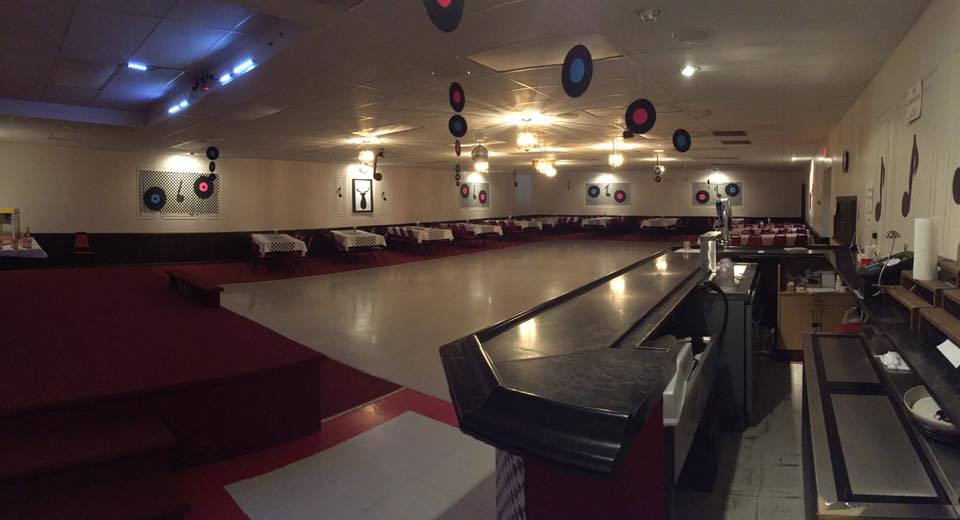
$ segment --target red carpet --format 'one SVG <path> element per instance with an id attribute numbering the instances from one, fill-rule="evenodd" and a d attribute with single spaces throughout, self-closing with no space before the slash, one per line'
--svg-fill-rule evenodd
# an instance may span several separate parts
<path id="1" fill-rule="evenodd" d="M 398 386 L 351 369 L 225 309 L 203 307 L 168 288 L 161 270 L 151 266 L 62 270 L 0 271 L 0 284 L 7 299 L 17 304 L 5 307 L 3 347 L 0 351 L 0 432 L 28 432 L 127 417 L 152 417 L 163 421 L 181 444 L 178 460 L 187 464 L 229 456 L 317 430 L 321 419 L 386 394 Z"/>

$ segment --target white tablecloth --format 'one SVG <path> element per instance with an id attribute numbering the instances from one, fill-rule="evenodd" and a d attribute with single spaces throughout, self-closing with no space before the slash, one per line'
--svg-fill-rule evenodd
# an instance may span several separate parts
<path id="1" fill-rule="evenodd" d="M 43 249 L 35 239 L 31 238 L 31 248 L 23 248 L 13 249 L 12 246 L 4 246 L 0 247 L 0 257 L 5 258 L 19 258 L 40 259 L 44 259 L 48 257 L 47 253 Z"/>
<path id="2" fill-rule="evenodd" d="M 607 227 L 608 223 L 612 220 L 612 217 L 596 217 L 594 218 L 583 218 L 581 225 L 583 227 L 597 226 L 595 227 Z"/>
<path id="3" fill-rule="evenodd" d="M 347 249 L 362 247 L 372 247 L 379 246 L 386 247 L 386 242 L 385 237 L 381 235 L 360 230 L 355 231 L 347 230 L 334 230 L 332 233 L 337 242 Z"/>
<path id="4" fill-rule="evenodd" d="M 554 227 L 556 226 L 558 222 L 560 217 L 556 216 L 551 217 L 541 217 L 537 219 L 543 226 L 547 226 Z"/>
<path id="5" fill-rule="evenodd" d="M 466 223 L 467 224 L 462 224 L 466 230 L 472 231 L 475 235 L 490 234 L 496 234 L 502 237 L 503 233 L 502 227 L 498 225 Z"/>
<path id="6" fill-rule="evenodd" d="M 307 248 L 305 242 L 294 237 L 288 234 L 266 234 L 256 233 L 251 236 L 262 253 L 265 254 L 279 252 L 294 252 L 307 253 Z"/>
<path id="7" fill-rule="evenodd" d="M 422 243 L 426 241 L 452 241 L 454 237 L 451 229 L 431 228 L 411 226 L 404 226 L 406 227 L 390 228 L 395 230 L 406 229 L 411 231 L 418 243 Z M 395 233 L 399 235 L 401 233 Z"/>
<path id="8" fill-rule="evenodd" d="M 515 225 L 521 230 L 532 229 L 542 230 L 543 226 L 541 222 L 534 220 L 515 220 L 506 222 L 511 222 Z"/>
<path id="9" fill-rule="evenodd" d="M 651 219 L 646 219 L 641 222 L 641 228 L 649 227 L 654 228 L 666 228 L 676 226 L 679 222 L 679 218 L 655 218 Z"/>

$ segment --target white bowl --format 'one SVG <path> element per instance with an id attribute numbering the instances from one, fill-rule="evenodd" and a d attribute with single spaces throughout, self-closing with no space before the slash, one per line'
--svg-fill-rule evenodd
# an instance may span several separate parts
<path id="1" fill-rule="evenodd" d="M 950 422 L 944 421 L 935 417 L 936 413 L 941 410 L 940 406 L 930 395 L 928 391 L 924 386 L 920 385 L 912 388 L 905 393 L 903 399 L 906 406 L 916 420 L 922 424 L 941 433 L 954 436 L 960 436 L 960 432 L 954 424 Z"/>

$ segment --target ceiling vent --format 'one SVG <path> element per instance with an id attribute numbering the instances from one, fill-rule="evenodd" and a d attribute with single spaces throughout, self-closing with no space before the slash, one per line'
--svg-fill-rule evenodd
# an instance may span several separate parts
<path id="1" fill-rule="evenodd" d="M 721 144 L 726 145 L 751 145 L 752 143 L 750 140 L 746 139 L 742 139 L 738 140 L 720 140 Z"/>
<path id="2" fill-rule="evenodd" d="M 712 135 L 715 137 L 746 137 L 747 133 L 744 131 L 712 131 Z"/>

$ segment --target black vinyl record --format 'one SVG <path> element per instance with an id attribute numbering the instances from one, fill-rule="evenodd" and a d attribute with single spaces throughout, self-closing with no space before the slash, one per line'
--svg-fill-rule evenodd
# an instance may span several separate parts
<path id="1" fill-rule="evenodd" d="M 592 185 L 588 188 L 588 194 L 591 198 L 595 198 L 599 197 L 601 193 L 601 189 L 598 187 L 600 186 Z"/>
<path id="2" fill-rule="evenodd" d="M 658 183 L 662 182 L 662 177 L 659 175 L 658 174 L 655 178 L 655 182 Z"/>
<path id="3" fill-rule="evenodd" d="M 452 32 L 458 27 L 462 18 L 465 0 L 422 0 L 430 19 L 437 28 L 444 32 Z"/>
<path id="4" fill-rule="evenodd" d="M 214 180 L 209 177 L 211 176 L 199 176 L 194 183 L 194 192 L 199 199 L 208 199 L 214 193 Z"/>
<path id="5" fill-rule="evenodd" d="M 677 129 L 673 135 L 673 146 L 678 152 L 685 153 L 691 148 L 692 142 L 689 132 L 684 129 Z"/>
<path id="6" fill-rule="evenodd" d="M 455 179 L 456 181 L 460 181 L 462 178 L 460 173 L 456 173 L 455 175 Z"/>
<path id="7" fill-rule="evenodd" d="M 953 198 L 956 204 L 960 205 L 960 168 L 955 170 L 953 181 Z"/>
<path id="8" fill-rule="evenodd" d="M 460 187 L 460 194 L 462 198 L 469 198 L 470 194 L 470 186 L 465 184 Z"/>
<path id="9" fill-rule="evenodd" d="M 656 110 L 652 102 L 646 99 L 638 99 L 629 105 L 625 114 L 625 123 L 629 130 L 635 134 L 643 134 L 650 131 L 654 126 L 656 122 Z"/>
<path id="10" fill-rule="evenodd" d="M 461 143 L 459 139 L 458 138 L 455 142 L 455 152 L 457 157 L 460 157 L 462 152 L 462 147 Z"/>
<path id="11" fill-rule="evenodd" d="M 850 164 L 850 160 L 849 151 L 844 151 L 842 157 L 842 172 L 846 174 L 849 170 Z"/>
<path id="12" fill-rule="evenodd" d="M 214 146 L 209 146 L 206 151 L 206 156 L 209 160 L 214 161 L 218 159 L 220 155 L 220 152 L 218 148 Z"/>
<path id="13" fill-rule="evenodd" d="M 615 201 L 619 204 L 625 203 L 627 199 L 627 195 L 625 191 L 621 190 L 616 190 L 613 196 L 613 197 Z"/>
<path id="14" fill-rule="evenodd" d="M 460 115 L 458 114 L 451 117 L 448 123 L 448 129 L 453 136 L 457 138 L 462 138 L 467 132 L 468 128 L 467 121 Z"/>
<path id="15" fill-rule="evenodd" d="M 215 161 L 211 161 L 208 168 L 211 173 L 215 172 L 216 170 L 216 165 Z"/>
<path id="16" fill-rule="evenodd" d="M 740 195 L 741 189 L 739 185 L 734 183 L 726 184 L 724 191 L 728 197 L 736 197 Z"/>
<path id="17" fill-rule="evenodd" d="M 160 211 L 165 206 L 167 199 L 165 191 L 159 187 L 151 187 L 144 192 L 143 197 L 143 201 L 145 208 L 151 211 Z"/>
<path id="18" fill-rule="evenodd" d="M 488 196 L 486 191 L 485 190 L 481 190 L 478 194 L 478 201 L 482 204 L 486 204 L 488 200 Z"/>
<path id="19" fill-rule="evenodd" d="M 455 112 L 460 113 L 465 107 L 466 100 L 465 97 L 465 93 L 461 85 L 454 81 L 449 88 L 449 101 L 452 108 Z"/>
<path id="20" fill-rule="evenodd" d="M 705 190 L 701 190 L 696 193 L 695 198 L 695 202 L 702 205 L 710 202 L 710 193 Z"/>
<path id="21" fill-rule="evenodd" d="M 455 173 L 459 174 L 462 170 L 461 166 L 459 163 L 454 167 Z"/>
<path id="22" fill-rule="evenodd" d="M 585 93 L 589 87 L 592 79 L 593 69 L 593 64 L 592 57 L 588 49 L 582 45 L 575 45 L 567 54 L 562 67 L 562 85 L 565 92 L 569 97 L 576 98 Z"/>

